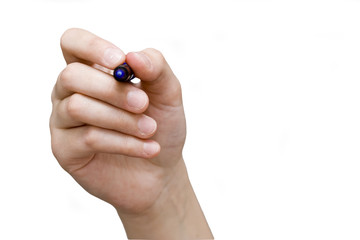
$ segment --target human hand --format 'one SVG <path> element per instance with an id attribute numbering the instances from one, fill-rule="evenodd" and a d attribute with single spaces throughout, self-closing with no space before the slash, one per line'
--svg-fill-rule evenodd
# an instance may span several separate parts
<path id="1" fill-rule="evenodd" d="M 61 46 L 67 66 L 59 75 L 52 94 L 53 110 L 50 120 L 50 127 L 52 138 L 52 150 L 59 163 L 85 190 L 114 206 L 118 212 L 129 235 L 139 234 L 139 229 L 132 226 L 141 219 L 155 218 L 159 220 L 151 228 L 160 227 L 161 234 L 151 236 L 167 236 L 173 229 L 164 227 L 168 221 L 160 216 L 168 205 L 169 214 L 178 215 L 179 221 L 189 218 L 188 211 L 196 212 L 191 221 L 205 220 L 192 189 L 187 174 L 182 154 L 186 131 L 180 84 L 162 55 L 158 50 L 150 49 L 125 55 L 119 48 L 87 31 L 80 29 L 70 29 L 64 33 L 61 39 Z M 124 62 L 126 57 L 127 63 L 141 81 L 139 84 L 119 83 L 108 72 Z M 209 231 L 206 221 L 198 228 L 192 222 L 186 232 L 204 232 Z M 178 205 L 176 210 L 172 205 Z"/>
<path id="2" fill-rule="evenodd" d="M 63 34 L 61 44 L 64 56 L 68 65 L 60 74 L 52 94 L 53 108 L 51 119 L 52 145 L 54 154 L 62 167 L 72 175 L 76 181 L 90 193 L 125 211 L 142 211 L 152 205 L 169 179 L 168 176 L 182 159 L 182 150 L 185 139 L 185 120 L 182 103 L 180 84 L 163 57 L 159 52 L 153 49 L 148 49 L 138 53 L 129 53 L 126 60 L 128 64 L 133 70 L 136 76 L 143 81 L 137 85 L 115 82 L 112 76 L 92 67 L 96 64 L 109 69 L 113 69 L 125 61 L 125 54 L 119 49 L 110 43 L 84 30 L 78 29 L 70 29 Z"/>

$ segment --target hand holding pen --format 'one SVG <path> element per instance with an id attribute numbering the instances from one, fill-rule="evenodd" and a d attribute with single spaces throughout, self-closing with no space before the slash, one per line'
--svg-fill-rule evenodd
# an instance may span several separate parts
<path id="1" fill-rule="evenodd" d="M 182 154 L 186 134 L 185 121 L 180 84 L 161 53 L 157 50 L 151 49 L 125 54 L 113 44 L 82 29 L 68 29 L 61 38 L 61 46 L 67 65 L 58 78 L 52 94 L 53 109 L 50 121 L 53 153 L 62 167 L 88 192 L 114 206 L 122 221 L 129 239 L 176 239 L 180 236 L 186 239 L 204 238 L 211 239 L 212 235 L 190 183 Z M 114 77 L 91 66 L 96 64 L 109 69 L 115 69 Z M 142 81 L 138 84 L 127 84 L 128 76 L 135 76 Z M 117 69 L 118 66 L 128 66 L 132 73 Z M 126 82 L 117 81 L 113 78 L 125 76 Z"/>

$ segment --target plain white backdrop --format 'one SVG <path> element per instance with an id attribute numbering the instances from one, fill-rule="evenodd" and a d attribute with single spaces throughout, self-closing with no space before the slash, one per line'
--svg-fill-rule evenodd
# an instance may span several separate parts
<path id="1" fill-rule="evenodd" d="M 274 0 L 170 1 L 61 0 L 9 1 L 1 0 L 0 5 L 0 111 L 0 239 L 35 239 L 39 240 L 88 239 L 126 239 L 122 225 L 114 209 L 108 204 L 89 195 L 60 167 L 51 152 L 48 122 L 51 110 L 50 94 L 58 74 L 65 66 L 59 46 L 59 38 L 66 29 L 72 27 L 84 28 L 116 44 L 126 52 L 152 47 L 161 50 L 182 84 L 188 131 L 184 155 L 195 191 L 216 239 L 262 240 L 317 239 L 360 239 L 360 1 L 341 0 L 283 1 Z"/>

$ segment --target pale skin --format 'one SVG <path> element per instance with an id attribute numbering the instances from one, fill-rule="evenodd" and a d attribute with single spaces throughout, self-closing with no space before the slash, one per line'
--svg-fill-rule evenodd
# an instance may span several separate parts
<path id="1" fill-rule="evenodd" d="M 60 165 L 88 192 L 114 206 L 122 222 L 129 239 L 214 239 L 212 234 L 190 183 L 182 154 L 186 133 L 185 119 L 182 101 L 181 86 L 162 54 L 154 49 L 146 49 L 142 51 L 125 54 L 113 44 L 83 29 L 68 29 L 61 38 L 61 46 L 67 66 L 59 75 L 52 93 L 53 110 L 50 119 L 50 126 L 53 152 Z M 130 66 L 141 82 L 137 84 L 121 83 L 115 81 L 108 71 L 125 62 Z"/>

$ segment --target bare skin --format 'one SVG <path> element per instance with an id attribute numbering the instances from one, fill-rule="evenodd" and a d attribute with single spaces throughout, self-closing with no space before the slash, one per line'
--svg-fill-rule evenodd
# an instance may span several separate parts
<path id="1" fill-rule="evenodd" d="M 190 183 L 182 154 L 186 133 L 185 119 L 182 101 L 181 85 L 160 52 L 154 49 L 146 49 L 140 52 L 125 54 L 113 44 L 87 31 L 80 29 L 68 29 L 61 38 L 61 47 L 68 66 L 60 73 L 52 94 L 53 111 L 50 120 L 53 153 L 62 167 L 89 193 L 113 205 L 121 219 L 129 239 L 214 239 Z M 139 84 L 117 83 L 107 72 L 126 61 L 140 80 Z"/>

